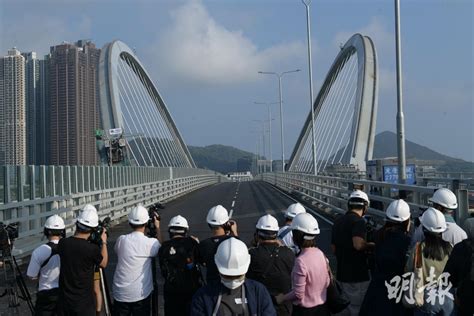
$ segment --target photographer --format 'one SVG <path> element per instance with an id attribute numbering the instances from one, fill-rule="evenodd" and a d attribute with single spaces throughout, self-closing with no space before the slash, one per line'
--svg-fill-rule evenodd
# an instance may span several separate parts
<path id="1" fill-rule="evenodd" d="M 65 236 L 65 225 L 63 219 L 57 215 L 53 215 L 46 220 L 44 227 L 44 234 L 48 239 L 48 243 L 41 245 L 33 251 L 27 271 L 27 276 L 34 280 L 39 280 L 37 298 L 35 308 L 35 315 L 56 315 L 59 292 L 58 286 L 60 270 L 60 259 L 58 255 L 58 246 L 59 240 Z"/>
<path id="2" fill-rule="evenodd" d="M 367 242 L 367 229 L 366 222 L 363 217 L 366 214 L 369 207 L 369 199 L 366 193 L 359 190 L 354 190 L 350 195 L 348 202 L 348 211 L 342 216 L 336 219 L 332 228 L 332 234 L 331 245 L 337 260 L 337 280 L 341 283 L 343 291 L 347 296 L 351 302 L 347 309 L 343 311 L 340 315 L 346 315 L 357 316 L 369 284 L 370 279 L 367 258 L 367 253 L 374 250 L 375 246 L 374 242 Z"/>
<path id="3" fill-rule="evenodd" d="M 97 212 L 94 206 L 90 205 L 86 205 L 83 209 L 78 218 L 76 224 L 76 231 L 74 235 L 60 240 L 58 247 L 61 265 L 59 283 L 60 294 L 59 305 L 59 315 L 66 315 L 96 316 L 96 305 L 94 291 L 94 269 L 98 264 L 102 269 L 106 267 L 108 260 L 106 229 L 103 229 L 101 236 L 102 244 L 100 248 L 88 241 L 92 232 L 98 227 L 99 221 Z"/>
<path id="4" fill-rule="evenodd" d="M 195 237 L 188 235 L 189 226 L 187 220 L 178 214 L 169 221 L 168 229 L 170 240 L 165 241 L 160 249 L 158 254 L 161 273 L 165 280 L 164 287 L 164 308 L 165 316 L 182 315 L 189 315 L 190 311 L 191 301 L 194 294 L 202 285 L 200 272 L 196 263 L 196 259 L 198 256 L 198 242 Z"/>
<path id="5" fill-rule="evenodd" d="M 230 237 L 237 236 L 237 225 L 235 221 L 230 220 L 227 210 L 222 205 L 218 205 L 211 208 L 208 213 L 206 220 L 212 232 L 212 237 L 209 238 L 202 241 L 199 246 L 200 260 L 199 260 L 202 265 L 206 267 L 206 279 L 207 283 L 215 282 L 219 282 L 220 278 L 218 270 L 214 260 L 214 256 L 220 243 Z"/>
<path id="6" fill-rule="evenodd" d="M 145 236 L 145 231 L 147 224 L 150 220 L 148 210 L 144 207 L 140 205 L 133 208 L 128 216 L 128 222 L 133 231 L 129 234 L 120 236 L 115 243 L 115 250 L 118 260 L 113 280 L 113 286 L 114 308 L 113 314 L 118 316 L 127 315 L 132 315 L 136 316 L 141 315 L 150 315 L 151 305 L 151 299 L 153 288 L 153 279 L 151 265 L 152 257 L 157 256 L 161 243 L 160 224 L 158 216 L 154 216 L 152 220 L 156 230 L 156 238 L 152 238 Z"/>

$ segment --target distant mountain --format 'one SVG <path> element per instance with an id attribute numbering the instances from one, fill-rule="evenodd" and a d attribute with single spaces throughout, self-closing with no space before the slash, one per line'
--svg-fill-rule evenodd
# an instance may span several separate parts
<path id="1" fill-rule="evenodd" d="M 204 147 L 188 146 L 188 147 L 197 167 L 209 169 L 223 173 L 251 170 L 254 154 L 234 147 L 222 145 L 212 145 Z M 407 158 L 415 158 L 419 160 L 428 160 L 437 161 L 439 171 L 474 171 L 474 163 L 451 157 L 437 152 L 419 144 L 406 140 L 406 154 Z M 385 131 L 376 135 L 375 140 L 373 158 L 397 157 L 397 137 L 395 133 L 389 131 Z"/>
<path id="2" fill-rule="evenodd" d="M 222 145 L 210 145 L 205 147 L 187 146 L 197 166 L 201 168 L 205 168 L 224 173 L 239 171 L 246 171 L 250 170 L 254 153 L 249 152 L 238 149 L 234 147 Z"/>
<path id="3" fill-rule="evenodd" d="M 461 159 L 451 157 L 437 152 L 429 148 L 405 139 L 406 158 L 415 158 L 419 160 L 434 160 L 442 162 L 441 166 L 439 166 L 440 171 L 474 171 L 474 163 L 465 161 Z M 373 157 L 376 158 L 397 157 L 397 135 L 390 131 L 385 131 L 376 135 L 375 139 Z"/>

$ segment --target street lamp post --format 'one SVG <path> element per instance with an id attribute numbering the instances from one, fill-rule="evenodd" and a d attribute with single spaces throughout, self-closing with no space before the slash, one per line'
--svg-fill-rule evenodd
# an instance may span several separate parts
<path id="1" fill-rule="evenodd" d="M 274 75 L 278 77 L 279 83 L 279 93 L 280 115 L 280 126 L 281 146 L 282 169 L 282 172 L 285 172 L 284 144 L 283 129 L 283 120 L 282 99 L 282 86 L 281 81 L 282 77 L 286 74 L 292 73 L 301 71 L 299 70 L 301 69 L 295 69 L 297 70 L 286 71 L 281 73 L 271 72 L 266 72 L 260 71 L 257 73 L 261 74 Z"/>
<path id="2" fill-rule="evenodd" d="M 396 67 L 397 89 L 397 128 L 398 162 L 398 173 L 399 183 L 403 184 L 406 180 L 406 171 L 405 142 L 404 117 L 403 110 L 402 82 L 401 53 L 400 30 L 400 0 L 395 0 L 395 14 L 396 46 Z"/>
<path id="3" fill-rule="evenodd" d="M 268 138 L 269 144 L 269 158 L 270 168 L 270 172 L 273 172 L 272 163 L 273 165 L 272 154 L 272 139 L 271 135 L 272 135 L 271 129 L 272 123 L 271 125 L 272 120 L 271 109 L 271 105 L 280 103 L 278 102 L 273 102 L 269 103 L 265 102 L 254 102 L 254 104 L 258 104 L 267 105 L 268 107 L 268 113 L 269 119 L 268 117 L 269 127 L 269 134 Z"/>
<path id="4" fill-rule="evenodd" d="M 255 122 L 262 123 L 262 150 L 263 154 L 262 156 L 264 159 L 266 155 L 265 138 L 265 120 L 252 120 Z M 266 164 L 264 164 L 262 170 L 263 168 L 263 172 L 266 172 L 267 166 L 266 168 Z"/>
<path id="5" fill-rule="evenodd" d="M 310 107 L 312 122 L 311 128 L 312 130 L 312 147 L 313 163 L 314 175 L 317 175 L 317 161 L 316 152 L 315 129 L 315 121 L 313 103 L 314 102 L 313 95 L 312 67 L 311 39 L 310 26 L 310 5 L 313 0 L 302 0 L 302 3 L 305 5 L 306 9 L 307 31 L 308 53 L 309 80 L 310 98 Z"/>

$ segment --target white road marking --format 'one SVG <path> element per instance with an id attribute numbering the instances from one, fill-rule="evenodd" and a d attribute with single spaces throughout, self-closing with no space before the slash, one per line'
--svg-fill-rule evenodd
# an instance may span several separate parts
<path id="1" fill-rule="evenodd" d="M 231 207 L 233 208 L 235 204 L 235 199 L 232 203 L 232 206 Z"/>

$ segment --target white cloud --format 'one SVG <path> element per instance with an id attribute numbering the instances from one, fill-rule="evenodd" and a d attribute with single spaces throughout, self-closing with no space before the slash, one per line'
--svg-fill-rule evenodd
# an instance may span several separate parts
<path id="1" fill-rule="evenodd" d="M 217 22 L 209 13 L 200 0 L 191 0 L 172 12 L 172 23 L 156 43 L 153 51 L 159 60 L 160 68 L 166 67 L 168 74 L 175 77 L 215 84 L 223 84 L 253 81 L 258 78 L 257 70 L 276 70 L 275 65 L 284 63 L 289 60 L 296 58 L 301 58 L 305 56 L 305 45 L 301 42 L 285 43 L 267 48 L 261 49 L 250 39 L 238 30 L 230 30 Z"/>

